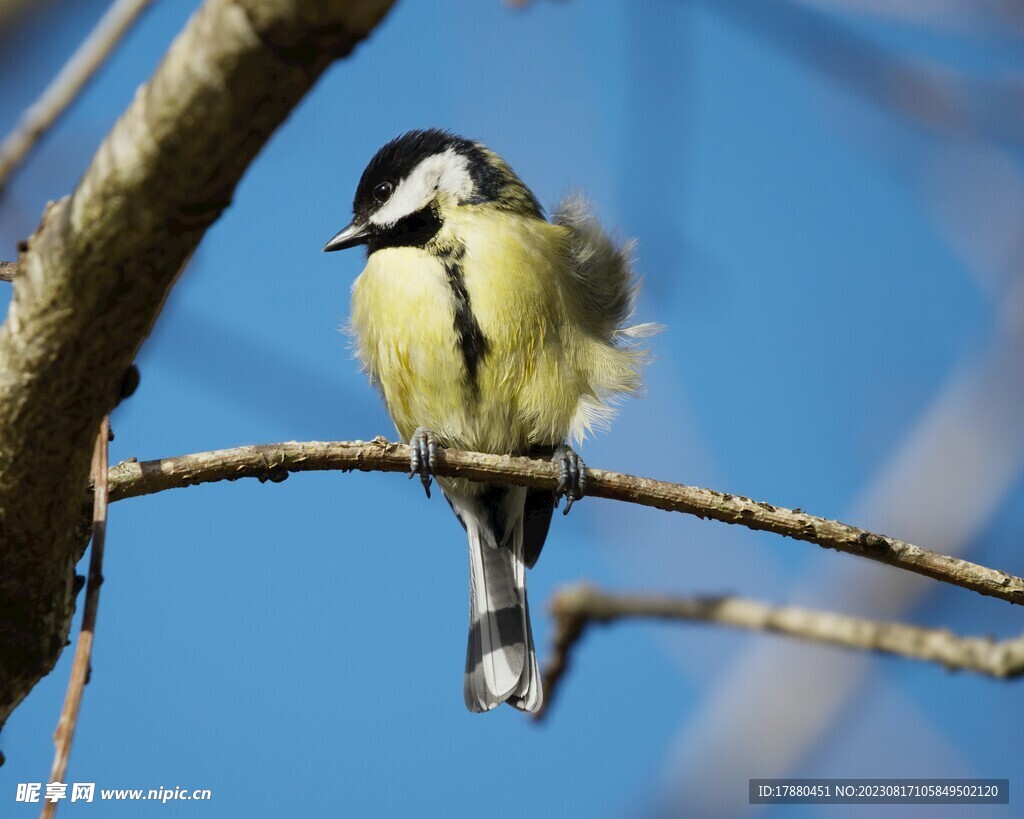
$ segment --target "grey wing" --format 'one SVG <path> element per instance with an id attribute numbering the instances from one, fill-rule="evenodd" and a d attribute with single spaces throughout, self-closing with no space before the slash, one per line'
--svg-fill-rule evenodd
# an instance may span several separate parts
<path id="1" fill-rule="evenodd" d="M 635 242 L 616 243 L 601 226 L 586 199 L 580 196 L 570 196 L 561 202 L 552 215 L 552 222 L 569 230 L 569 251 L 574 300 L 589 331 L 610 343 L 632 315 L 637 287 L 631 268 L 631 258 Z"/>
<path id="2" fill-rule="evenodd" d="M 555 506 L 555 494 L 551 490 L 543 489 L 532 489 L 527 491 L 524 511 L 523 538 L 524 558 L 527 568 L 531 568 L 536 564 L 545 543 Z"/>

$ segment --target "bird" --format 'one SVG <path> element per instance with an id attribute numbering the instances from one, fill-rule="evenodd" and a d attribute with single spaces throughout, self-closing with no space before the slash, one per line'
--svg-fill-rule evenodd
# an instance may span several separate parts
<path id="1" fill-rule="evenodd" d="M 380 148 L 363 171 L 354 195 L 352 222 L 326 242 L 325 253 L 364 245 L 367 264 L 352 284 L 349 329 L 360 365 L 380 393 L 400 437 L 410 445 L 410 478 L 419 476 L 428 498 L 439 447 L 546 458 L 557 464 L 559 483 L 555 491 L 437 476 L 436 481 L 467 535 L 470 561 L 470 628 L 463 688 L 466 707 L 473 712 L 487 712 L 504 702 L 531 714 L 542 708 L 543 695 L 529 615 L 524 571 L 538 561 L 555 508 L 564 496 L 566 513 L 586 492 L 587 466 L 571 446 L 610 421 L 619 398 L 640 392 L 648 354 L 637 341 L 659 330 L 654 324 L 631 324 L 639 284 L 632 271 L 633 243 L 614 240 L 602 227 L 582 195 L 567 196 L 547 219 L 537 199 L 504 159 L 484 145 L 438 128 L 405 132 Z"/>

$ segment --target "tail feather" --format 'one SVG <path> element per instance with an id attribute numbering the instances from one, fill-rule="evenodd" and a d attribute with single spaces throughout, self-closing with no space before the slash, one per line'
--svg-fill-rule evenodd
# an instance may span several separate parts
<path id="1" fill-rule="evenodd" d="M 451 505 L 466 529 L 469 543 L 470 571 L 470 627 L 464 683 L 464 698 L 469 711 L 488 711 L 505 701 L 521 710 L 534 711 L 541 706 L 542 696 L 530 624 L 525 585 L 525 566 L 523 554 L 523 511 L 525 503 L 525 489 L 497 489 L 480 496 L 459 496 L 447 492 Z"/>
<path id="2" fill-rule="evenodd" d="M 523 583 L 519 588 L 521 592 L 526 629 L 525 628 L 527 665 L 520 679 L 520 684 L 507 701 L 516 708 L 526 712 L 533 713 L 539 710 L 543 703 L 543 693 L 541 679 L 537 664 L 525 587 Z"/>
<path id="3" fill-rule="evenodd" d="M 492 707 L 507 698 L 518 685 L 524 665 L 525 643 L 522 618 L 515 586 L 514 553 L 503 546 L 492 546 L 482 539 L 478 528 L 468 523 L 471 588 L 471 624 L 469 653 L 473 655 L 474 690 Z M 483 692 L 477 683 L 482 680 Z"/>

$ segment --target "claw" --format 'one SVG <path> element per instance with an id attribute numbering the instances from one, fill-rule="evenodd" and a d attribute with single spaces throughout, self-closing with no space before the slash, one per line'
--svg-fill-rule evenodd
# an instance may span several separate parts
<path id="1" fill-rule="evenodd" d="M 433 470 L 436 465 L 436 455 L 438 444 L 432 432 L 424 427 L 418 427 L 410 440 L 410 471 L 409 478 L 419 475 L 422 484 L 428 499 L 431 497 L 430 488 Z"/>
<path id="2" fill-rule="evenodd" d="M 566 504 L 563 510 L 563 515 L 567 515 L 572 507 L 573 503 L 579 500 L 584 496 L 586 484 L 586 466 L 582 459 L 567 445 L 557 447 L 552 457 L 552 461 L 559 465 L 559 482 L 555 492 L 555 508 L 559 505 L 560 500 L 563 494 L 566 498 Z"/>

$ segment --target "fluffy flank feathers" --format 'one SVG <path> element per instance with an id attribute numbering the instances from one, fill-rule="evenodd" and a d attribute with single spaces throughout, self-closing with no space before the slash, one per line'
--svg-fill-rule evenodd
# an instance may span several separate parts
<path id="1" fill-rule="evenodd" d="M 590 204 L 581 195 L 566 197 L 557 207 L 552 217 L 553 223 L 569 230 L 568 248 L 578 305 L 583 312 L 586 326 L 609 342 L 633 313 L 635 291 L 631 268 L 631 257 L 636 243 L 631 241 L 617 245 L 604 230 L 592 212 Z"/>
<path id="2" fill-rule="evenodd" d="M 581 397 L 571 433 L 573 440 L 581 440 L 594 429 L 607 427 L 615 413 L 615 404 L 624 396 L 638 393 L 642 387 L 641 372 L 649 357 L 647 351 L 637 348 L 637 341 L 660 332 L 661 326 L 651 323 L 627 325 L 633 314 L 639 287 L 632 270 L 633 241 L 619 243 L 612 239 L 599 223 L 586 199 L 574 194 L 559 204 L 552 217 L 553 223 L 567 229 L 570 280 L 566 289 L 568 299 L 578 312 L 586 334 L 579 342 L 581 347 L 577 360 L 586 373 L 591 392 Z"/>

